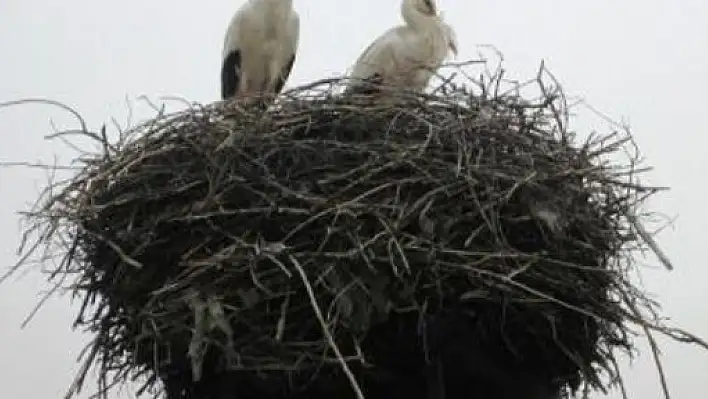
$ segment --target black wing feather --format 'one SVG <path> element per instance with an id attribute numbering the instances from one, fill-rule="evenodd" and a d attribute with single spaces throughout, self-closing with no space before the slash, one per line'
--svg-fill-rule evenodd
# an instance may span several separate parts
<path id="1" fill-rule="evenodd" d="M 383 83 L 383 77 L 380 73 L 376 73 L 367 78 L 362 79 L 358 82 L 351 85 L 345 91 L 346 94 L 357 95 L 371 95 L 376 93 L 381 90 L 377 87 Z"/>
<path id="2" fill-rule="evenodd" d="M 274 92 L 279 94 L 284 86 L 285 82 L 288 78 L 291 72 L 296 57 L 294 53 L 292 56 L 281 72 L 281 73 L 275 83 Z"/>
<path id="3" fill-rule="evenodd" d="M 238 90 L 240 80 L 241 54 L 239 50 L 233 50 L 227 55 L 223 61 L 221 75 L 221 95 L 223 100 L 235 96 Z"/>

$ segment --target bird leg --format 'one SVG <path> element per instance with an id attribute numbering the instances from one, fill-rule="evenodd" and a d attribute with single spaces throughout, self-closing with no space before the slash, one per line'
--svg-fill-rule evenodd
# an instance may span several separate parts
<path id="1" fill-rule="evenodd" d="M 253 104 L 257 110 L 261 112 L 265 112 L 273 101 L 275 96 L 267 91 L 261 91 L 258 95 L 253 98 Z"/>

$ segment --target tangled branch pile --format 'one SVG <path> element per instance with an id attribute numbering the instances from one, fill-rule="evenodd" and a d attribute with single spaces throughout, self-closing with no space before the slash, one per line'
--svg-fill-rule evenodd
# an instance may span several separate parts
<path id="1" fill-rule="evenodd" d="M 640 243 L 624 218 L 655 190 L 633 183 L 634 166 L 605 164 L 600 158 L 621 148 L 627 139 L 613 134 L 579 144 L 566 128 L 559 89 L 550 90 L 539 78 L 544 97 L 526 100 L 514 91 L 499 93 L 499 79 L 460 88 L 446 82 L 436 94 L 402 96 L 400 101 L 383 104 L 364 99 L 339 100 L 331 95 L 338 82 L 323 82 L 295 90 L 265 115 L 230 104 L 199 105 L 173 115 L 162 115 L 125 133 L 116 143 L 97 135 L 106 151 L 81 157 L 86 166 L 67 183 L 48 192 L 41 208 L 30 214 L 42 243 L 63 245 L 64 260 L 52 278 L 75 278 L 72 289 L 85 300 L 76 324 L 96 334 L 85 365 L 98 364 L 103 388 L 130 378 L 143 378 L 144 388 L 161 385 L 168 398 L 287 397 L 454 398 L 457 391 L 498 398 L 556 398 L 581 386 L 604 390 L 604 376 L 617 377 L 613 359 L 617 349 L 631 350 L 628 322 L 640 321 L 622 302 L 651 305 L 626 279 L 632 259 L 628 251 Z"/>

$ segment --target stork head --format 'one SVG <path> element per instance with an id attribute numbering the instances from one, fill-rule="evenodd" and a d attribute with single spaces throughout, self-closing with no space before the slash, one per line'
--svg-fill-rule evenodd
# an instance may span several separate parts
<path id="1" fill-rule="evenodd" d="M 435 0 L 403 0 L 402 6 L 404 13 L 407 11 L 412 11 L 419 14 L 426 16 L 431 17 L 437 16 L 438 12 L 436 2 Z"/>
<path id="2" fill-rule="evenodd" d="M 418 0 L 414 3 L 416 3 L 416 9 L 423 14 L 431 16 L 436 16 L 438 12 L 435 0 Z"/>

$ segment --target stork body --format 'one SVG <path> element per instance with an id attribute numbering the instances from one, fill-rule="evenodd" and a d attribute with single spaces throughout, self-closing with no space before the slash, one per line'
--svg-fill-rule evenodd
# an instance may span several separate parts
<path id="1" fill-rule="evenodd" d="M 402 0 L 401 13 L 405 24 L 390 29 L 376 39 L 362 54 L 356 62 L 350 75 L 353 81 L 347 90 L 348 93 L 361 93 L 370 91 L 364 88 L 369 84 L 381 84 L 385 86 L 404 87 L 419 91 L 424 89 L 435 72 L 443 63 L 451 51 L 457 54 L 457 43 L 455 31 L 441 19 L 433 0 Z"/>
<path id="2" fill-rule="evenodd" d="M 225 37 L 222 58 L 221 83 L 221 99 L 279 93 L 290 74 L 294 62 L 299 40 L 299 14 L 293 9 L 292 0 L 248 0 L 236 13 L 232 18 Z"/>

